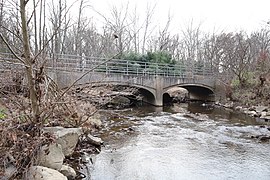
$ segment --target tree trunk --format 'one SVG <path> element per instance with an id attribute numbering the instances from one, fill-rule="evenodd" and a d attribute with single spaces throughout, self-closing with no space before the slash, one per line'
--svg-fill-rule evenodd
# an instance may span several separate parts
<path id="1" fill-rule="evenodd" d="M 33 65 L 34 63 L 31 58 L 30 47 L 29 41 L 29 37 L 27 25 L 26 14 L 26 6 L 27 2 L 24 0 L 20 0 L 20 6 L 21 20 L 21 24 L 23 39 L 23 43 L 24 55 L 23 53 L 24 58 L 24 62 L 26 66 L 26 73 L 28 82 L 28 86 L 30 94 L 31 107 L 32 111 L 33 121 L 37 123 L 39 120 L 39 107 L 37 95 L 36 91 L 35 86 L 33 71 Z"/>
<path id="2" fill-rule="evenodd" d="M 35 54 L 37 54 L 39 49 L 38 48 L 38 39 L 37 34 L 38 36 L 37 29 L 37 22 L 36 7 L 36 2 L 37 1 L 33 0 L 34 12 L 33 10 L 34 24 L 34 37 L 35 43 L 34 41 L 35 47 L 35 52 L 34 50 Z"/>

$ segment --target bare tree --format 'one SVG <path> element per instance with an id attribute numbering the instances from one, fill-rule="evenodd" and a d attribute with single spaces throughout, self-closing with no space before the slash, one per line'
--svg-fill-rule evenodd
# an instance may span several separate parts
<path id="1" fill-rule="evenodd" d="M 140 18 L 137 12 L 137 8 L 136 6 L 130 18 L 131 24 L 131 26 L 130 26 L 128 31 L 130 38 L 132 41 L 133 42 L 130 47 L 135 53 L 139 53 L 140 45 L 140 32 L 141 28 L 139 24 L 140 22 L 139 23 L 139 18 Z"/>
<path id="2" fill-rule="evenodd" d="M 29 1 L 21 0 L 20 1 L 20 7 L 21 19 L 21 23 L 23 42 L 23 46 L 24 54 L 23 52 L 24 58 L 22 58 L 16 57 L 23 63 L 25 67 L 28 83 L 28 85 L 30 93 L 31 109 L 32 109 L 33 122 L 39 122 L 39 118 L 40 112 L 38 101 L 38 96 L 37 98 L 38 93 L 36 88 L 35 85 L 34 71 L 33 66 L 35 62 L 32 55 L 31 54 L 30 43 L 29 38 L 29 34 L 27 24 L 26 10 L 26 6 Z"/>
<path id="3" fill-rule="evenodd" d="M 202 62 L 203 59 L 201 58 L 202 42 L 202 37 L 201 39 L 202 33 L 200 29 L 201 25 L 200 24 L 197 26 L 195 28 L 192 20 L 189 25 L 188 25 L 186 29 L 182 30 L 182 38 L 183 36 L 182 43 L 182 48 L 184 48 L 185 49 L 181 52 L 185 53 L 182 56 L 184 60 L 183 61 L 188 67 L 189 71 L 193 71 L 197 65 L 200 69 L 202 65 L 203 67 L 204 62 Z"/>
<path id="4" fill-rule="evenodd" d="M 131 44 L 131 40 L 129 35 L 128 28 L 131 24 L 132 23 L 128 22 L 129 3 L 125 4 L 127 5 L 121 5 L 120 7 L 112 6 L 110 13 L 109 18 L 108 18 L 99 12 L 95 11 L 105 20 L 104 29 L 105 32 L 111 36 L 110 40 L 112 40 L 109 42 L 116 42 L 111 44 L 115 44 L 118 50 L 119 53 L 120 51 L 120 56 L 122 55 L 124 51 L 130 48 Z"/>
<path id="5" fill-rule="evenodd" d="M 266 80 L 270 73 L 270 30 L 265 28 L 264 28 L 260 30 L 260 31 L 252 33 L 250 37 L 250 40 L 252 48 L 251 49 L 254 56 L 252 63 L 253 64 L 252 69 L 252 71 L 256 72 L 256 74 L 259 78 L 261 87 L 264 85 Z"/>
<path id="6" fill-rule="evenodd" d="M 4 8 L 3 10 L 4 4 L 4 0 L 1 0 L 0 3 L 0 26 L 2 26 L 4 15 Z"/>
<path id="7" fill-rule="evenodd" d="M 83 38 L 82 40 L 83 33 L 88 24 L 86 19 L 83 19 L 83 11 L 85 7 L 88 7 L 85 4 L 85 0 L 81 0 L 80 3 L 79 8 L 79 12 L 78 16 L 76 32 L 75 41 L 75 52 L 76 54 L 81 56 L 82 54 L 82 46 Z"/>
<path id="8" fill-rule="evenodd" d="M 147 8 L 145 18 L 146 16 L 145 20 L 144 25 L 145 23 L 144 29 L 142 43 L 142 51 L 141 49 L 142 54 L 144 54 L 146 49 L 145 45 L 146 46 L 147 39 L 151 34 L 153 30 L 153 29 L 151 30 L 149 29 L 151 24 L 151 22 L 154 12 L 156 6 L 155 4 L 152 8 L 149 4 L 147 4 Z"/>
<path id="9" fill-rule="evenodd" d="M 33 0 L 33 4 L 34 10 L 33 10 L 34 26 L 34 46 L 35 46 L 34 50 L 35 54 L 37 54 L 39 49 L 38 44 L 38 36 L 37 25 L 38 27 L 37 20 L 37 14 L 36 9 L 37 3 L 36 5 L 36 0 Z"/>
<path id="10" fill-rule="evenodd" d="M 250 39 L 252 46 L 252 50 L 255 55 L 253 62 L 256 66 L 252 66 L 258 68 L 257 70 L 259 70 L 261 74 L 262 73 L 267 73 L 268 70 L 269 72 L 270 64 L 270 30 L 268 29 L 261 29 L 260 31 L 252 33 Z"/>
<path id="11" fill-rule="evenodd" d="M 247 78 L 247 73 L 250 69 L 254 55 L 252 52 L 251 47 L 251 43 L 249 39 L 244 33 L 240 32 L 240 33 L 233 34 L 235 33 L 222 34 L 218 37 L 219 41 L 219 46 L 218 44 L 219 51 L 215 51 L 221 54 L 219 54 L 219 59 L 220 61 L 219 66 L 221 66 L 223 71 L 231 72 L 230 78 L 231 77 L 236 76 L 239 81 L 240 85 L 243 86 L 245 85 Z"/>
<path id="12" fill-rule="evenodd" d="M 207 34 L 206 36 L 205 34 L 205 40 L 203 43 L 203 55 L 206 62 L 210 64 L 210 67 L 213 69 L 211 70 L 217 74 L 218 74 L 220 69 L 219 67 L 223 57 L 223 52 L 220 44 L 222 40 L 222 35 L 211 34 Z"/>
<path id="13" fill-rule="evenodd" d="M 53 29 L 52 28 L 51 36 L 54 35 L 53 41 L 52 42 L 51 40 L 52 44 L 51 50 L 52 54 L 59 54 L 60 52 L 61 37 L 61 33 L 60 29 L 62 24 L 62 20 L 63 8 L 62 0 L 59 0 L 58 3 L 58 4 L 55 8 L 55 4 L 54 2 L 50 3 L 52 4 L 51 21 Z"/>
<path id="14" fill-rule="evenodd" d="M 170 40 L 169 27 L 171 23 L 171 16 L 169 13 L 168 16 L 167 21 L 164 28 L 159 31 L 158 40 L 158 49 L 156 50 L 161 51 L 167 50 L 168 46 Z"/>

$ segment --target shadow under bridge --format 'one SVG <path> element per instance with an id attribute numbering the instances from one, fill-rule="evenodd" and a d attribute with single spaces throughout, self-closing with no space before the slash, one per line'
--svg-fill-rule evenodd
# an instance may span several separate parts
<path id="1" fill-rule="evenodd" d="M 215 101 L 215 96 L 214 89 L 211 87 L 201 84 L 177 84 L 179 85 L 174 85 L 166 88 L 164 89 L 163 100 L 165 102 L 170 102 L 170 100 L 174 97 L 170 97 L 172 96 L 172 94 L 170 90 L 176 89 L 175 90 L 179 92 L 174 92 L 173 95 L 176 96 L 179 94 L 179 96 L 184 97 L 190 100 L 205 101 Z"/>

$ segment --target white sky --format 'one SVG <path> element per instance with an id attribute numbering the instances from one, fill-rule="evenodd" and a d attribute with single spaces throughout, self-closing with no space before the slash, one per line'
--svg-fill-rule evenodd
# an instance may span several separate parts
<path id="1" fill-rule="evenodd" d="M 153 19 L 155 24 L 159 22 L 161 27 L 165 25 L 169 10 L 173 18 L 171 25 L 171 30 L 176 31 L 183 29 L 193 20 L 195 26 L 201 24 L 201 29 L 202 29 L 208 32 L 219 31 L 236 31 L 243 30 L 247 32 L 251 32 L 257 30 L 266 25 L 266 23 L 270 18 L 270 0 L 89 0 L 89 4 L 93 6 L 98 11 L 103 14 L 109 14 L 109 10 L 112 5 L 120 6 L 120 4 L 125 4 L 129 2 L 129 7 L 132 11 L 136 5 L 142 19 L 145 12 L 147 4 L 153 5 L 156 4 L 155 14 Z"/>

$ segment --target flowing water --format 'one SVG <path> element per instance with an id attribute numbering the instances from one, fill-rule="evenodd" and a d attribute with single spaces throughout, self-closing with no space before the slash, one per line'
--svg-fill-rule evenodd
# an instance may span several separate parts
<path id="1" fill-rule="evenodd" d="M 87 158 L 91 159 L 87 166 L 87 170 L 90 174 L 88 179 L 95 180 L 154 180 L 211 179 L 270 180 L 270 143 L 261 141 L 255 136 L 265 135 L 269 136 L 270 132 L 267 128 L 269 124 L 263 124 L 241 114 L 220 109 L 207 104 L 192 103 L 185 107 L 173 107 L 165 109 L 153 109 L 145 107 L 137 108 L 115 113 L 114 115 L 109 117 L 104 112 L 105 126 L 101 132 L 102 137 L 106 142 L 100 154 Z"/>

